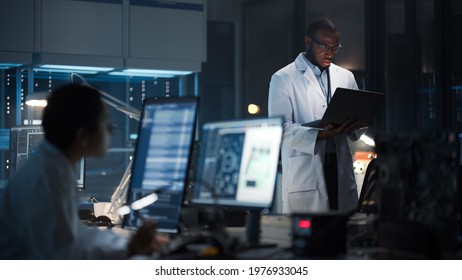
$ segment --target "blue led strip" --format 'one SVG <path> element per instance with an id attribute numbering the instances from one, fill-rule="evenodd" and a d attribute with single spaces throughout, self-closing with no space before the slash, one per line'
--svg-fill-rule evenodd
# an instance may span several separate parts
<path id="1" fill-rule="evenodd" d="M 203 11 L 204 9 L 204 5 L 202 4 L 183 3 L 181 2 L 171 2 L 155 0 L 131 0 L 129 5 L 148 7 L 155 7 L 160 8 L 175 9 L 186 10 L 199 11 Z"/>
<path id="2" fill-rule="evenodd" d="M 71 1 L 87 2 L 94 2 L 92 3 L 97 2 L 101 3 L 116 4 L 122 4 L 123 2 L 123 0 L 73 0 Z"/>

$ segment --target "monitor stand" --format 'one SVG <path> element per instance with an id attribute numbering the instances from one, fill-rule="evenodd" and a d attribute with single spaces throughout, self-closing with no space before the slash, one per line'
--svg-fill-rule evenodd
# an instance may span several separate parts
<path id="1" fill-rule="evenodd" d="M 257 210 L 250 210 L 247 215 L 246 232 L 247 241 L 247 245 L 251 248 L 255 248 L 274 247 L 278 245 L 275 243 L 261 243 L 260 240 L 260 236 L 261 228 L 260 230 L 261 216 L 261 211 Z"/>

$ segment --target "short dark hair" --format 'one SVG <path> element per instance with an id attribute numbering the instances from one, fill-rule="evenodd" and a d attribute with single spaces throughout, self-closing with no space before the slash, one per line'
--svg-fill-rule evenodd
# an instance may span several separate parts
<path id="1" fill-rule="evenodd" d="M 310 37 L 311 38 L 315 38 L 315 37 L 319 31 L 327 31 L 333 33 L 338 33 L 338 31 L 335 24 L 328 18 L 324 17 L 320 18 L 318 18 L 310 22 L 309 27 L 308 25 L 306 36 Z"/>
<path id="2" fill-rule="evenodd" d="M 102 112 L 104 107 L 100 94 L 96 89 L 87 86 L 72 84 L 67 84 L 52 91 L 47 100 L 47 105 L 44 110 L 42 120 L 42 124 L 45 134 L 46 139 L 61 149 L 70 147 L 73 143 L 77 132 L 79 128 L 84 127 L 91 132 L 97 131 L 98 125 L 98 118 Z"/>

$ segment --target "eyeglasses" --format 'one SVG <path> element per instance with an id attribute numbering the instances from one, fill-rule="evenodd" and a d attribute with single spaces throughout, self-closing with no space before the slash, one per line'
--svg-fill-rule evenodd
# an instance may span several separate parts
<path id="1" fill-rule="evenodd" d="M 326 45 L 326 44 L 320 42 L 313 38 L 312 39 L 319 47 L 322 52 L 325 52 L 323 53 L 330 51 L 328 52 L 338 53 L 342 47 L 341 44 L 339 44 L 336 46 L 331 47 Z"/>

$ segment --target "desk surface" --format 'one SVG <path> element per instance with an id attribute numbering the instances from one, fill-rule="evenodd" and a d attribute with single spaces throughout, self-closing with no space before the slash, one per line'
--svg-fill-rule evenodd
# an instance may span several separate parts
<path id="1" fill-rule="evenodd" d="M 246 247 L 246 227 L 227 227 L 221 232 L 199 231 L 172 236 L 173 243 L 177 242 L 177 247 L 163 255 L 155 254 L 152 258 L 161 259 L 267 259 L 343 259 L 353 260 L 358 259 L 362 260 L 369 259 L 421 259 L 427 256 L 395 248 L 380 248 L 377 243 L 377 230 L 374 223 L 367 217 L 359 219 L 350 219 L 347 225 L 346 252 L 334 255 L 320 256 L 297 255 L 292 239 L 292 222 L 290 216 L 261 216 L 260 230 L 260 245 L 272 244 L 276 246 Z M 118 227 L 112 228 L 118 234 L 128 237 L 135 232 Z M 443 255 L 439 257 L 445 259 L 462 259 L 461 253 L 454 255 Z M 218 253 L 218 246 L 226 253 Z M 198 235 L 202 235 L 200 239 L 195 239 Z M 182 250 L 175 250 L 181 247 L 186 248 Z"/>
<path id="2" fill-rule="evenodd" d="M 291 246 L 291 238 L 290 217 L 284 216 L 261 216 L 261 225 L 260 243 L 264 245 L 260 247 L 245 248 L 247 239 L 245 227 L 227 227 L 224 231 L 227 240 L 221 242 L 234 242 L 238 248 L 228 256 L 220 256 L 217 258 L 244 259 L 288 259 L 292 257 L 292 253 L 288 250 Z M 164 255 L 155 254 L 153 258 L 172 259 L 214 258 L 212 256 L 198 257 L 195 252 L 190 252 L 202 247 L 206 248 L 205 244 L 197 243 L 192 241 L 198 232 L 193 231 L 189 233 L 191 242 L 187 247 L 195 249 L 187 251 L 169 253 L 168 256 Z M 135 231 L 124 229 L 119 226 L 115 226 L 112 230 L 119 235 L 129 238 Z M 187 239 L 188 233 L 176 237 L 172 235 L 172 241 L 180 244 L 175 246 L 185 246 L 178 243 L 189 243 Z M 187 240 L 178 240 L 183 238 Z M 265 245 L 271 244 L 270 247 Z M 233 244 L 228 246 L 235 246 Z M 221 237 L 215 237 L 220 239 Z"/>
<path id="3" fill-rule="evenodd" d="M 276 215 L 278 216 L 265 216 L 265 215 L 261 217 L 261 222 L 260 227 L 261 231 L 260 236 L 260 241 L 263 243 L 272 243 L 277 244 L 278 247 L 287 248 L 291 247 L 291 222 L 290 217 L 286 216 Z M 226 229 L 230 235 L 237 237 L 244 241 L 246 240 L 246 231 L 245 227 L 231 227 Z"/>

